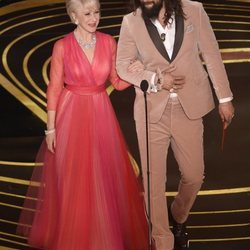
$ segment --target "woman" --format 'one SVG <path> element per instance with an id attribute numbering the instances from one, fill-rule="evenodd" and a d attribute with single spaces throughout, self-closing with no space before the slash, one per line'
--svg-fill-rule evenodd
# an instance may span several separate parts
<path id="1" fill-rule="evenodd" d="M 139 250 L 148 249 L 147 242 L 147 225 L 142 198 L 139 193 L 139 187 L 130 162 L 124 140 L 109 99 L 105 89 L 105 83 L 108 78 L 116 89 L 124 89 L 130 85 L 120 80 L 116 73 L 115 68 L 116 42 L 111 36 L 96 31 L 100 18 L 100 5 L 98 0 L 67 0 L 66 5 L 68 13 L 72 21 L 78 26 L 75 30 L 56 42 L 54 46 L 51 63 L 50 80 L 47 93 L 48 105 L 48 118 L 46 134 L 46 143 L 41 148 L 38 159 L 43 158 L 44 165 L 35 168 L 28 197 L 38 197 L 37 202 L 32 199 L 26 199 L 25 208 L 36 207 L 36 212 L 30 216 L 31 212 L 23 210 L 20 220 L 21 224 L 32 224 L 31 229 L 19 226 L 18 230 L 27 233 L 30 245 L 38 248 L 54 250 Z M 128 70 L 140 70 L 141 64 L 136 61 Z M 36 181 L 42 184 L 37 189 Z"/>

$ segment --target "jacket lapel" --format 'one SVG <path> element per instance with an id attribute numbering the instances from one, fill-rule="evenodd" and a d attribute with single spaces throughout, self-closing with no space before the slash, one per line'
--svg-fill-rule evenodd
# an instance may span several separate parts
<path id="1" fill-rule="evenodd" d="M 168 61 L 170 61 L 170 59 L 167 52 L 161 39 L 158 31 L 154 24 L 153 24 L 149 18 L 144 18 L 145 24 L 151 39 L 153 42 L 155 46 L 161 55 Z"/>
<path id="2" fill-rule="evenodd" d="M 184 33 L 184 18 L 181 16 L 177 16 L 179 15 L 175 16 L 176 25 L 175 40 L 174 44 L 173 53 L 171 59 L 171 61 L 173 61 L 177 55 L 181 47 L 183 41 Z"/>
<path id="3" fill-rule="evenodd" d="M 179 16 L 177 16 L 175 17 L 176 25 L 175 40 L 174 44 L 173 53 L 171 59 L 170 59 L 168 54 L 163 43 L 161 39 L 158 31 L 154 24 L 153 24 L 149 18 L 144 18 L 144 21 L 149 34 L 152 41 L 159 52 L 168 62 L 172 62 L 174 60 L 178 53 L 182 44 L 184 33 L 184 21 L 183 17 Z"/>

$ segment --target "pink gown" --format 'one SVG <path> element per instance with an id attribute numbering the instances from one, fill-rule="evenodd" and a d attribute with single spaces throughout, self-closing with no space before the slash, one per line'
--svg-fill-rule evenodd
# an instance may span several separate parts
<path id="1" fill-rule="evenodd" d="M 109 79 L 116 89 L 127 88 L 129 84 L 120 80 L 116 73 L 115 68 L 116 42 L 112 37 L 100 32 L 96 33 L 97 42 L 92 63 L 90 63 L 75 38 L 73 32 L 55 43 L 52 56 L 50 78 L 47 95 L 48 99 L 48 110 L 56 110 L 56 151 L 54 155 L 47 150 L 44 142 L 39 152 L 37 161 L 43 160 L 44 165 L 35 167 L 31 182 L 20 218 L 18 232 L 27 235 L 29 244 L 37 248 L 53 250 L 144 250 L 148 249 L 148 230 L 141 190 L 130 162 L 126 146 L 108 96 L 105 90 L 105 82 Z M 32 224 L 31 228 L 22 224 Z M 36 182 L 40 183 L 39 188 Z M 36 212 L 31 211 L 32 207 Z"/>

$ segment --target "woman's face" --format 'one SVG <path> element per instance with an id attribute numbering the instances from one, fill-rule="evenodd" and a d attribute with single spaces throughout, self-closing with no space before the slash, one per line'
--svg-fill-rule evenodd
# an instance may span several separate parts
<path id="1" fill-rule="evenodd" d="M 86 31 L 87 32 L 91 33 L 95 32 L 99 23 L 100 19 L 100 6 L 98 2 L 93 0 L 94 1 L 89 1 L 84 4 L 79 6 L 79 9 L 76 9 L 72 14 L 73 19 L 74 19 L 76 24 L 82 29 Z"/>

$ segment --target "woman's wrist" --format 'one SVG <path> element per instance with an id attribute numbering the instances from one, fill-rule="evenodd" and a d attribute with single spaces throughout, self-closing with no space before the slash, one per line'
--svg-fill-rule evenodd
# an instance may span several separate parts
<path id="1" fill-rule="evenodd" d="M 55 133 L 55 128 L 48 128 L 48 129 L 44 131 L 45 135 L 47 135 Z"/>

